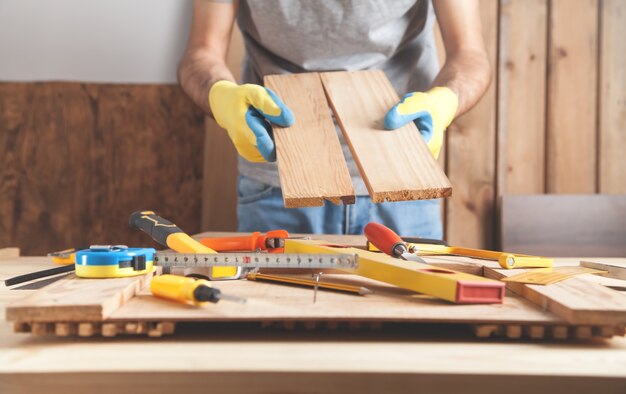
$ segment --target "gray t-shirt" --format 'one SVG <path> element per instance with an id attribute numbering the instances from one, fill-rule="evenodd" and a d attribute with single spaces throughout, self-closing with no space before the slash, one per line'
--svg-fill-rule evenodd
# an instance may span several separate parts
<path id="1" fill-rule="evenodd" d="M 430 0 L 261 0 L 251 1 L 241 0 L 237 19 L 244 38 L 246 53 L 243 65 L 242 82 L 262 84 L 264 75 L 321 71 L 382 69 L 390 79 L 395 88 L 401 96 L 408 92 L 427 89 L 437 74 L 439 67 L 433 32 L 434 14 Z M 240 157 L 238 167 L 241 174 L 261 182 L 280 187 L 276 163 L 251 163 Z M 367 191 L 345 141 L 339 132 L 344 153 L 357 195 L 367 195 Z"/>

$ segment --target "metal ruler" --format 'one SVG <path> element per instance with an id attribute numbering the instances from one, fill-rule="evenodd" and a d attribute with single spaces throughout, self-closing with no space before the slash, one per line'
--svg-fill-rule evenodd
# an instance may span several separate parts
<path id="1" fill-rule="evenodd" d="M 306 254 L 254 253 L 226 253 L 204 254 L 163 252 L 155 252 L 154 257 L 154 264 L 166 268 L 196 268 L 228 266 L 235 267 L 243 267 L 252 269 L 263 268 L 308 269 L 333 269 L 356 270 L 358 266 L 358 256 L 354 254 Z"/>

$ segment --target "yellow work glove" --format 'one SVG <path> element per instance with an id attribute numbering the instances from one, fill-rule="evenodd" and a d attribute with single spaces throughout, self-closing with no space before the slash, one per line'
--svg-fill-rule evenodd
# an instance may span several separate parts
<path id="1" fill-rule="evenodd" d="M 250 84 L 238 85 L 232 82 L 223 80 L 215 83 L 209 91 L 209 104 L 214 117 L 218 124 L 227 131 L 239 154 L 247 160 L 253 162 L 276 161 L 275 147 L 271 135 L 271 127 L 269 122 L 287 127 L 294 123 L 294 115 L 279 98 L 275 93 L 268 89 L 258 85 Z"/>
<path id="2" fill-rule="evenodd" d="M 438 158 L 443 143 L 445 130 L 453 120 L 457 110 L 458 104 L 458 99 L 455 93 L 450 89 L 446 87 L 436 87 L 426 92 L 415 92 L 405 95 L 400 102 L 393 107 L 386 115 L 384 121 L 384 127 L 390 130 L 395 129 L 403 126 L 413 120 L 422 135 L 434 157 Z"/>

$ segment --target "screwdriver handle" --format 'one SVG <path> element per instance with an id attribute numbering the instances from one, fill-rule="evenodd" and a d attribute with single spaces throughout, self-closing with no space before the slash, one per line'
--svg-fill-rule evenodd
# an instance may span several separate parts
<path id="1" fill-rule="evenodd" d="M 370 222 L 365 226 L 364 231 L 366 237 L 368 241 L 381 251 L 393 257 L 398 257 L 407 251 L 406 243 L 391 229 L 381 224 L 373 222 Z"/>
<path id="2" fill-rule="evenodd" d="M 200 243 L 219 252 L 232 251 L 253 251 L 257 249 L 265 249 L 265 245 L 262 245 L 265 237 L 262 237 L 260 232 L 255 232 L 248 236 L 227 237 L 209 238 L 204 238 L 200 239 Z"/>
<path id="3" fill-rule="evenodd" d="M 142 210 L 144 211 L 137 211 L 131 214 L 129 222 L 131 227 L 139 229 L 149 235 L 158 243 L 180 253 L 215 253 L 214 250 L 200 243 L 192 238 L 173 223 L 159 216 L 152 211 Z"/>
<path id="4" fill-rule="evenodd" d="M 193 278 L 167 274 L 154 277 L 151 282 L 150 289 L 153 295 L 157 297 L 174 301 L 181 303 L 190 303 L 199 306 L 205 305 L 209 302 L 218 302 L 220 298 L 220 294 L 219 290 L 212 288 L 210 282 L 201 279 L 197 280 Z"/>
<path id="5" fill-rule="evenodd" d="M 180 233 L 185 233 L 173 223 L 159 216 L 152 211 L 142 210 L 144 211 L 137 211 L 131 214 L 129 222 L 130 226 L 140 230 L 151 236 L 155 241 L 164 246 L 167 246 L 167 239 L 171 234 Z"/>
<path id="6" fill-rule="evenodd" d="M 288 232 L 284 230 L 272 230 L 263 235 L 259 232 L 255 232 L 247 236 L 228 237 L 208 238 L 200 239 L 200 243 L 219 252 L 234 251 L 253 251 L 258 249 L 263 250 L 277 251 L 278 248 L 271 249 L 267 246 L 266 242 L 268 238 L 288 238 L 289 236 Z"/>

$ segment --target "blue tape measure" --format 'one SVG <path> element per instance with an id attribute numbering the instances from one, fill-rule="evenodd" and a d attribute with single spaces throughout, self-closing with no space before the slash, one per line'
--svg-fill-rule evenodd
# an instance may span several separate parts
<path id="1" fill-rule="evenodd" d="M 134 276 L 145 274 L 153 271 L 153 263 L 156 250 L 152 248 L 129 248 L 123 245 L 94 245 L 87 249 L 76 252 L 75 261 L 76 276 L 86 278 L 114 278 Z"/>

